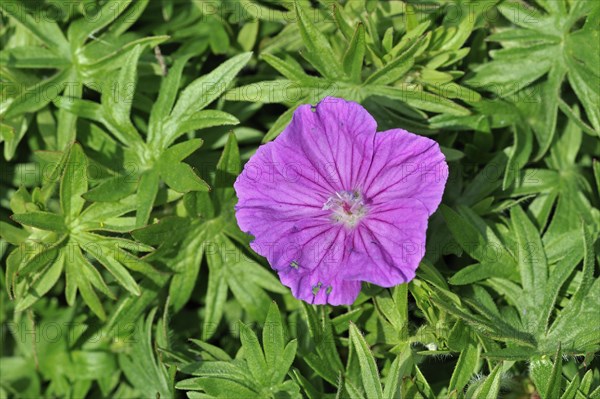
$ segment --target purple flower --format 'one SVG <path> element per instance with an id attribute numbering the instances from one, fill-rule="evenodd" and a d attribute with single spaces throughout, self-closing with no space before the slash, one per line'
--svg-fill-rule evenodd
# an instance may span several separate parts
<path id="1" fill-rule="evenodd" d="M 256 237 L 250 245 L 258 253 L 264 256 L 278 273 L 283 284 L 290 287 L 295 297 L 311 303 L 339 305 L 353 303 L 360 291 L 362 280 L 388 288 L 412 280 L 424 254 L 427 220 L 440 203 L 448 173 L 445 158 L 436 142 L 400 129 L 376 133 L 376 121 L 361 105 L 338 98 L 327 97 L 316 106 L 302 105 L 295 111 L 292 121 L 276 140 L 260 147 L 246 165 L 234 185 L 239 200 L 235 213 L 240 228 Z"/>

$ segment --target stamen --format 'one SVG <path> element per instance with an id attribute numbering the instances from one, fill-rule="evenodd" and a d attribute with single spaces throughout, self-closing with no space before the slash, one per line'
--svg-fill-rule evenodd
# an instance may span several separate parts
<path id="1" fill-rule="evenodd" d="M 355 227 L 358 223 L 367 212 L 368 208 L 367 208 L 360 192 L 356 190 L 352 191 L 343 191 L 337 192 L 326 201 L 322 209 L 331 211 L 331 219 L 336 222 L 341 223 L 349 227 Z"/>

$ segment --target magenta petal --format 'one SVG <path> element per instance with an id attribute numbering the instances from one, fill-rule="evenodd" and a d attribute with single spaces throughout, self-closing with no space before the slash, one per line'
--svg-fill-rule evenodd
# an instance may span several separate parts
<path id="1" fill-rule="evenodd" d="M 373 147 L 376 134 L 376 122 L 368 112 L 358 104 L 341 99 L 333 98 L 326 98 L 314 108 L 309 105 L 302 105 L 295 111 L 293 119 L 290 124 L 275 141 L 278 147 L 275 157 L 280 163 L 292 168 L 297 165 L 299 170 L 305 170 L 329 183 L 334 190 L 350 190 L 361 184 L 367 172 L 373 156 Z"/>
<path id="2" fill-rule="evenodd" d="M 368 176 L 366 180 L 366 196 L 376 203 L 381 203 L 400 198 L 411 198 L 422 203 L 431 214 L 436 210 L 440 203 L 448 175 L 448 167 L 437 143 L 430 139 L 416 135 L 401 129 L 393 129 L 377 134 L 375 145 L 375 156 Z"/>
<path id="3" fill-rule="evenodd" d="M 295 223 L 295 232 L 280 240 L 273 253 L 267 256 L 272 266 L 278 271 L 283 284 L 291 288 L 294 296 L 307 302 L 317 304 L 332 303 L 333 298 L 347 298 L 348 294 L 343 292 L 345 287 L 353 286 L 339 277 L 344 275 L 342 269 L 348 255 L 346 243 L 349 232 L 340 226 L 332 225 L 328 219 L 308 219 Z M 355 296 L 345 303 L 353 302 L 360 289 L 359 287 Z"/>
<path id="4" fill-rule="evenodd" d="M 315 107 L 304 105 L 298 107 L 290 124 L 273 142 L 260 147 L 246 165 L 234 185 L 239 200 L 235 211 L 240 228 L 255 237 L 250 247 L 266 258 L 295 297 L 313 304 L 352 304 L 359 294 L 362 280 L 387 287 L 412 280 L 424 254 L 427 220 L 440 203 L 448 173 L 444 157 L 435 141 L 398 129 L 376 134 L 376 122 L 360 104 L 334 98 L 326 98 Z"/>
<path id="5" fill-rule="evenodd" d="M 428 211 L 420 202 L 409 199 L 399 199 L 371 207 L 368 215 L 354 232 L 351 245 L 351 252 L 346 270 L 345 278 L 370 282 L 385 287 L 391 287 L 411 280 L 415 277 L 415 272 L 424 254 Z"/>
<path id="6" fill-rule="evenodd" d="M 281 169 L 274 166 L 273 155 L 274 143 L 270 143 L 259 148 L 257 152 L 246 165 L 243 172 L 237 179 L 234 186 L 239 198 L 236 208 L 236 216 L 240 229 L 255 236 L 255 240 L 251 243 L 251 247 L 258 253 L 269 258 L 268 253 L 274 251 L 275 245 L 295 231 L 295 224 L 299 221 L 320 218 L 326 219 L 326 212 L 321 209 L 327 193 L 317 185 L 310 185 L 310 180 L 303 177 L 296 179 L 290 179 L 281 173 Z"/>

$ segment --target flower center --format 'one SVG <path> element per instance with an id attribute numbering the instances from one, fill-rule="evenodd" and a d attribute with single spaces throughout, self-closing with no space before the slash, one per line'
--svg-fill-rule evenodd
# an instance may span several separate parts
<path id="1" fill-rule="evenodd" d="M 323 206 L 322 210 L 330 210 L 332 220 L 342 223 L 348 227 L 355 227 L 357 224 L 367 212 L 367 208 L 361 194 L 356 190 L 352 191 L 340 191 L 329 197 Z"/>

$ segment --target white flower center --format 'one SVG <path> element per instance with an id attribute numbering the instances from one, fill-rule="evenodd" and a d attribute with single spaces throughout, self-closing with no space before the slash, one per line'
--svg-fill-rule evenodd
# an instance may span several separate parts
<path id="1" fill-rule="evenodd" d="M 337 192 L 328 199 L 323 206 L 322 210 L 330 210 L 332 220 L 343 224 L 348 227 L 355 227 L 357 224 L 367 212 L 367 208 L 360 192 L 355 190 L 353 191 L 343 191 Z"/>

